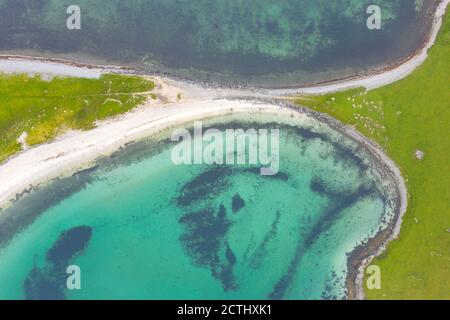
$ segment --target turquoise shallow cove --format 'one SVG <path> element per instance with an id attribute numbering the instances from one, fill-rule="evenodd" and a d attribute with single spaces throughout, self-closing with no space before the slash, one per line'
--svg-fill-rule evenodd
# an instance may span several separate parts
<path id="1" fill-rule="evenodd" d="M 430 13 L 435 0 L 281 0 L 135 0 L 131 1 L 115 0 L 42 0 L 37 1 L 21 0 L 0 0 L 0 50 L 7 50 L 19 53 L 54 56 L 58 54 L 73 59 L 103 63 L 118 63 L 130 65 L 149 71 L 161 71 L 196 80 L 216 81 L 233 84 L 250 82 L 255 85 L 276 86 L 307 84 L 325 80 L 338 79 L 392 63 L 406 57 L 419 48 L 425 39 L 430 25 Z M 71 4 L 78 4 L 81 10 L 81 30 L 70 30 L 66 29 L 67 9 Z M 367 10 L 370 5 L 378 5 L 381 10 L 382 29 L 373 31 L 367 28 Z"/>
<path id="2" fill-rule="evenodd" d="M 9 208 L 0 212 L 0 299 L 123 299 L 307 299 L 344 299 L 347 257 L 356 246 L 364 243 L 391 222 L 394 216 L 394 206 L 391 194 L 392 182 L 384 176 L 369 154 L 351 140 L 318 121 L 274 116 L 237 115 L 208 120 L 205 125 L 216 128 L 278 128 L 280 132 L 280 172 L 274 176 L 260 176 L 258 166 L 248 165 L 220 166 L 196 165 L 173 165 L 170 157 L 173 143 L 166 139 L 170 132 L 128 146 L 111 157 L 99 161 L 97 167 L 57 181 L 22 198 Z M 77 264 L 81 269 L 81 290 L 66 290 L 66 267 Z"/>

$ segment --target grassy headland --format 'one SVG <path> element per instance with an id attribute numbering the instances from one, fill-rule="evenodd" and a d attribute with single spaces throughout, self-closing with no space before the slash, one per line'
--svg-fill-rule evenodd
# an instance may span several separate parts
<path id="1" fill-rule="evenodd" d="M 320 96 L 299 97 L 296 103 L 335 117 L 346 124 L 354 127 L 369 138 L 378 143 L 400 168 L 407 184 L 409 195 L 408 210 L 405 216 L 399 239 L 391 243 L 385 253 L 371 263 L 381 267 L 382 290 L 365 290 L 368 299 L 450 299 L 450 126 L 450 13 L 447 12 L 436 43 L 430 51 L 426 62 L 407 78 L 394 84 L 367 92 L 361 89 Z M 424 151 L 423 160 L 419 160 L 415 154 L 417 150 Z"/>
<path id="2" fill-rule="evenodd" d="M 27 75 L 10 75 L 0 74 L 0 163 L 4 160 L 21 150 L 22 146 L 17 139 L 26 132 L 26 143 L 30 146 L 49 141 L 59 134 L 71 129 L 78 129 L 85 130 L 93 128 L 96 121 L 128 111 L 145 101 L 147 92 L 154 89 L 154 82 L 138 77 L 115 75 L 104 75 L 99 79 L 65 78 L 54 78 L 50 81 L 43 81 L 40 76 L 31 77 Z"/>

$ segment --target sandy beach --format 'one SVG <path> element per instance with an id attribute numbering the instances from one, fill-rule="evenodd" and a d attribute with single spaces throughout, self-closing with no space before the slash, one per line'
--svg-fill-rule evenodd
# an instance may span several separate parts
<path id="1" fill-rule="evenodd" d="M 8 200 L 14 199 L 17 194 L 28 188 L 48 181 L 59 176 L 73 173 L 91 164 L 99 157 L 109 155 L 126 144 L 149 136 L 169 127 L 199 119 L 231 113 L 242 112 L 270 112 L 279 114 L 282 110 L 280 106 L 269 104 L 257 104 L 247 101 L 209 100 L 162 105 L 150 105 L 139 108 L 117 119 L 101 122 L 94 130 L 79 132 L 69 132 L 50 143 L 37 146 L 19 154 L 0 166 L 0 205 L 4 207 Z"/>
<path id="2" fill-rule="evenodd" d="M 3 56 L 0 61 L 0 72 L 8 74 L 19 73 L 23 73 L 31 75 L 38 74 L 47 78 L 56 76 L 71 77 L 75 77 L 96 79 L 100 78 L 103 71 L 99 68 L 92 69 L 84 67 L 80 67 L 54 62 L 50 62 L 39 60 L 29 59 L 17 57 L 11 57 L 11 58 Z"/>

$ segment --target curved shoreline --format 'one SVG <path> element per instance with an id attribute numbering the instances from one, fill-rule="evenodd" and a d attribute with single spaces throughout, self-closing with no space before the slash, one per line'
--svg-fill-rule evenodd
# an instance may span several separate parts
<path id="1" fill-rule="evenodd" d="M 180 84 L 196 85 L 203 88 L 208 87 L 224 92 L 231 91 L 241 91 L 245 96 L 255 92 L 268 97 L 273 96 L 325 94 L 359 87 L 363 87 L 369 90 L 388 85 L 405 78 L 426 61 L 428 55 L 428 51 L 434 44 L 442 24 L 443 17 L 449 4 L 450 0 L 441 0 L 436 8 L 428 37 L 421 47 L 404 59 L 380 69 L 376 69 L 364 74 L 296 87 L 276 88 L 258 88 L 238 86 L 234 88 L 223 88 L 204 83 L 197 83 L 159 75 L 155 72 L 147 75 L 158 78 L 170 80 Z M 118 73 L 145 76 L 146 74 L 128 66 L 100 65 L 79 62 L 67 59 L 7 54 L 0 54 L 0 71 L 14 72 L 13 66 L 7 64 L 12 61 L 16 66 L 16 72 L 27 73 L 46 73 L 53 75 L 72 76 L 75 71 L 82 76 L 86 74 L 92 77 L 98 77 L 103 73 Z"/>
<path id="2" fill-rule="evenodd" d="M 347 269 L 348 273 L 346 281 L 347 293 L 347 299 L 352 300 L 365 300 L 364 286 L 363 282 L 365 269 L 369 266 L 372 260 L 383 253 L 387 249 L 387 245 L 392 241 L 398 238 L 403 220 L 403 218 L 407 211 L 408 201 L 408 193 L 405 181 L 398 166 L 389 157 L 378 144 L 369 139 L 350 126 L 346 126 L 330 116 L 317 113 L 329 125 L 336 130 L 342 132 L 356 141 L 366 149 L 375 158 L 378 165 L 383 166 L 383 171 L 391 175 L 396 186 L 396 205 L 394 218 L 389 226 L 378 233 L 375 237 L 371 238 L 368 242 L 357 247 L 350 254 L 347 260 Z"/>
<path id="3" fill-rule="evenodd" d="M 238 113 L 282 112 L 282 106 L 271 104 L 262 104 L 258 105 L 252 102 L 236 100 L 221 100 L 210 99 L 204 100 L 153 106 L 149 103 L 117 118 L 99 122 L 97 127 L 88 131 L 75 131 L 69 132 L 52 142 L 31 148 L 14 156 L 0 166 L 0 181 L 4 181 L 0 186 L 0 208 L 4 208 L 21 192 L 32 186 L 47 182 L 62 175 L 67 175 L 88 167 L 100 157 L 110 155 L 120 148 L 131 142 L 145 138 L 175 125 L 206 118 L 227 114 L 231 112 Z"/>
<path id="4" fill-rule="evenodd" d="M 0 167 L 0 180 L 10 183 L 0 185 L 0 205 L 4 208 L 12 204 L 23 195 L 23 190 L 29 190 L 50 183 L 58 178 L 72 175 L 77 172 L 93 167 L 98 159 L 112 154 L 119 149 L 135 141 L 140 140 L 174 126 L 202 119 L 224 115 L 240 113 L 249 114 L 273 114 L 298 117 L 299 121 L 306 121 L 311 118 L 327 125 L 362 146 L 374 159 L 383 172 L 388 172 L 395 182 L 397 189 L 391 191 L 396 193 L 396 207 L 392 223 L 399 229 L 402 217 L 406 210 L 406 187 L 398 169 L 392 161 L 375 145 L 352 128 L 344 125 L 331 117 L 286 103 L 272 102 L 257 100 L 213 100 L 197 101 L 147 108 L 141 108 L 125 115 L 119 120 L 100 123 L 98 127 L 90 131 L 69 133 L 53 142 L 35 147 L 12 158 Z M 372 258 L 378 254 L 380 248 L 372 243 L 374 239 L 370 239 L 360 248 L 356 247 L 347 260 L 347 299 L 363 298 L 362 286 L 358 283 L 348 280 L 360 278 L 367 262 L 363 258 L 368 255 Z M 351 268 L 351 263 L 355 259 L 361 261 L 359 269 Z M 381 232 L 391 234 L 391 226 Z M 354 255 L 358 250 L 362 250 L 366 256 L 360 254 Z M 396 234 L 392 232 L 392 237 L 386 241 L 390 241 Z M 357 296 L 351 293 L 358 292 Z"/>
<path id="5" fill-rule="evenodd" d="M 448 7 L 450 0 L 441 0 L 434 13 L 431 29 L 426 40 L 421 47 L 404 59 L 382 69 L 376 69 L 366 74 L 350 77 L 322 82 L 311 85 L 304 86 L 296 88 L 276 89 L 270 90 L 279 94 L 291 95 L 296 94 L 305 94 L 309 95 L 329 93 L 362 87 L 366 88 L 366 90 L 370 90 L 385 86 L 401 80 L 405 78 L 413 72 L 424 63 L 428 56 L 428 51 L 434 44 L 442 25 L 442 21 Z"/>

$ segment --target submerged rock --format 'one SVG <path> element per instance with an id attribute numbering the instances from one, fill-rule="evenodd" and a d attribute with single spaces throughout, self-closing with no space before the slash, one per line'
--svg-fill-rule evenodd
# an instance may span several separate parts
<path id="1" fill-rule="evenodd" d="M 241 198 L 239 194 L 236 194 L 232 199 L 232 209 L 234 213 L 238 212 L 239 211 L 244 207 L 245 207 L 245 201 Z"/>

